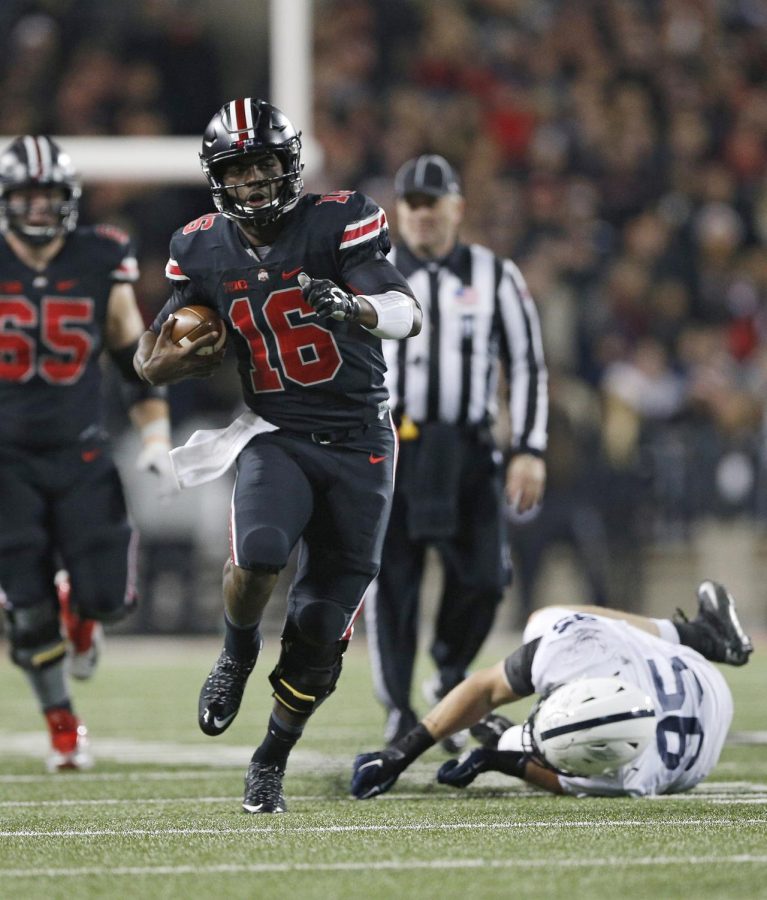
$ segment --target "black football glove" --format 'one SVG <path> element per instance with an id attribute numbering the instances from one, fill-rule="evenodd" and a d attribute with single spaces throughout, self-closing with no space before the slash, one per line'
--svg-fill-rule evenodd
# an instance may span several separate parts
<path id="1" fill-rule="evenodd" d="M 446 761 L 438 770 L 437 779 L 439 783 L 461 788 L 465 788 L 472 783 L 479 774 L 489 770 L 488 751 L 484 748 L 475 748 L 458 758 Z"/>
<path id="2" fill-rule="evenodd" d="M 528 758 L 524 753 L 516 751 L 500 751 L 482 747 L 471 750 L 457 759 L 448 760 L 440 768 L 437 774 L 437 779 L 439 783 L 461 788 L 466 787 L 473 782 L 478 775 L 487 771 L 496 771 L 519 778 L 523 778 Z"/>
<path id="3" fill-rule="evenodd" d="M 491 712 L 485 716 L 477 723 L 469 729 L 470 735 L 476 739 L 484 748 L 492 749 L 496 749 L 501 737 L 505 732 L 515 724 L 510 720 L 502 715 Z"/>
<path id="4" fill-rule="evenodd" d="M 386 792 L 395 784 L 400 774 L 408 766 L 403 761 L 403 753 L 393 748 L 377 752 L 358 755 L 354 761 L 350 791 L 356 799 L 367 799 Z"/>
<path id="5" fill-rule="evenodd" d="M 323 319 L 329 317 L 339 321 L 355 321 L 359 319 L 361 310 L 358 300 L 328 279 L 313 279 L 304 273 L 299 273 L 298 279 L 304 298 L 316 311 L 318 318 Z"/>

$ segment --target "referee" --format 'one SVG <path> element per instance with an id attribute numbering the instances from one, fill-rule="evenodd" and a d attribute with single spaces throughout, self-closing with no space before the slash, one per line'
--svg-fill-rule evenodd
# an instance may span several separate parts
<path id="1" fill-rule="evenodd" d="M 434 546 L 442 563 L 444 580 L 430 653 L 438 671 L 423 687 L 427 702 L 434 703 L 462 680 L 492 627 L 496 610 L 511 576 L 506 523 L 506 499 L 520 514 L 539 504 L 544 490 L 547 425 L 547 381 L 537 309 L 517 266 L 480 245 L 459 243 L 458 232 L 465 207 L 457 174 L 442 156 L 424 155 L 405 163 L 394 177 L 400 240 L 388 257 L 408 280 L 424 311 L 422 333 L 404 342 L 384 341 L 388 385 L 400 442 L 393 507 L 378 578 L 367 593 L 365 608 L 376 693 L 388 712 L 384 738 L 391 743 L 419 722 L 410 699 L 416 650 L 420 592 L 427 547 Z M 491 432 L 497 409 L 498 379 L 501 367 L 510 388 L 511 446 L 500 451 Z M 456 753 L 466 741 L 465 735 L 443 740 L 444 749 Z"/>

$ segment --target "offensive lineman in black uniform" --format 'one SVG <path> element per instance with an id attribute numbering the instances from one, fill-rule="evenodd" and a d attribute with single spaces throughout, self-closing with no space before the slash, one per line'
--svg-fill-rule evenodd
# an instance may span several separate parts
<path id="1" fill-rule="evenodd" d="M 232 554 L 224 569 L 225 644 L 199 696 L 199 725 L 207 735 L 221 734 L 234 718 L 261 646 L 259 623 L 281 568 L 300 540 L 299 570 L 291 587 L 279 661 L 270 676 L 275 701 L 266 736 L 254 754 L 245 779 L 244 810 L 253 814 L 285 811 L 282 781 L 288 756 L 313 711 L 336 687 L 342 660 L 366 588 L 377 572 L 391 502 L 396 440 L 388 410 L 380 337 L 405 338 L 420 331 L 420 309 L 403 277 L 385 258 L 389 243 L 385 214 L 371 199 L 351 191 L 301 196 L 300 137 L 282 112 L 262 100 L 247 98 L 228 102 L 212 119 L 203 137 L 201 160 L 220 214 L 205 215 L 173 234 L 167 273 L 173 284 L 173 295 L 141 342 L 134 364 L 152 385 L 208 374 L 221 362 L 223 351 L 200 357 L 195 351 L 215 344 L 217 334 L 206 335 L 184 349 L 170 342 L 174 309 L 200 303 L 218 310 L 236 350 L 245 403 L 274 430 L 256 435 L 239 454 L 230 525 Z"/>
<path id="2" fill-rule="evenodd" d="M 52 770 L 87 767 L 91 762 L 85 727 L 73 712 L 67 684 L 66 647 L 60 630 L 58 598 L 53 576 L 60 565 L 69 572 L 70 607 L 61 618 L 73 652 L 71 675 L 83 678 L 92 674 L 99 623 L 121 620 L 134 605 L 135 544 L 117 471 L 110 457 L 101 422 L 99 391 L 101 382 L 100 351 L 106 347 L 126 380 L 126 399 L 144 445 L 137 464 L 170 475 L 168 408 L 160 392 L 137 378 L 131 362 L 143 325 L 131 284 L 139 274 L 128 236 L 111 226 L 76 228 L 80 187 L 68 156 L 47 136 L 26 136 L 17 138 L 0 156 L 0 511 L 0 602 L 7 613 L 12 660 L 27 674 L 48 723 L 53 747 L 47 765 Z"/>

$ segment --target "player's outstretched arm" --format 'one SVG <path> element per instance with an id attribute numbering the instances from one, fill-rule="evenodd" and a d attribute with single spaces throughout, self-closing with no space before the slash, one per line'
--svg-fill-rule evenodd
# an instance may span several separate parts
<path id="1" fill-rule="evenodd" d="M 134 365 L 140 377 L 151 384 L 156 385 L 170 384 L 191 377 L 209 377 L 222 363 L 225 353 L 224 349 L 205 355 L 198 355 L 197 351 L 204 347 L 213 346 L 220 336 L 214 331 L 190 342 L 185 348 L 176 344 L 170 339 L 175 319 L 171 314 L 163 324 L 158 335 L 151 331 L 145 331 L 139 341 L 138 349 L 134 358 Z"/>
<path id="2" fill-rule="evenodd" d="M 459 758 L 446 761 L 437 772 L 437 781 L 441 784 L 461 788 L 467 787 L 483 772 L 492 771 L 518 778 L 553 793 L 563 793 L 557 774 L 552 770 L 544 768 L 532 760 L 521 750 L 501 750 L 477 747 L 465 753 Z"/>
<path id="3" fill-rule="evenodd" d="M 519 699 L 506 680 L 503 663 L 474 673 L 446 695 L 414 729 L 387 749 L 359 755 L 354 762 L 350 793 L 359 799 L 367 799 L 388 791 L 396 782 L 400 774 L 417 758 L 438 741 L 477 722 L 486 714 L 499 705 Z"/>

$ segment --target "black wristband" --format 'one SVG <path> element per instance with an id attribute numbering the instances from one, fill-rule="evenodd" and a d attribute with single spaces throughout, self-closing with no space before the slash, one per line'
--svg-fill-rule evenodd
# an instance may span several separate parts
<path id="1" fill-rule="evenodd" d="M 488 754 L 489 768 L 504 774 L 524 779 L 525 769 L 529 758 L 524 752 L 509 750 L 504 751 L 494 750 L 489 750 L 485 752 Z"/>
<path id="2" fill-rule="evenodd" d="M 420 723 L 404 736 L 392 744 L 391 748 L 396 750 L 402 754 L 402 760 L 407 766 L 428 749 L 433 746 L 436 742 L 423 724 Z"/>

